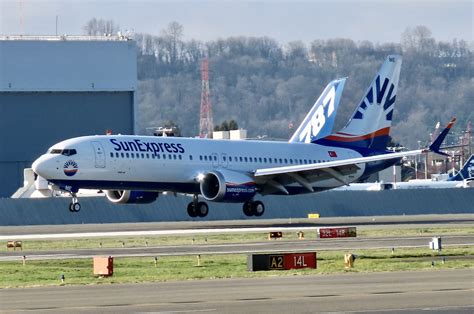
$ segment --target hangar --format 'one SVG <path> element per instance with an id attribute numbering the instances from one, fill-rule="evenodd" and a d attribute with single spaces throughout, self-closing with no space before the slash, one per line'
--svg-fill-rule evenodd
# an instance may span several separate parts
<path id="1" fill-rule="evenodd" d="M 23 169 L 31 166 L 32 162 L 52 145 L 64 139 L 84 135 L 103 134 L 109 129 L 114 133 L 133 134 L 135 129 L 134 123 L 137 82 L 136 43 L 126 36 L 0 36 L 0 197 L 10 197 L 23 183 Z"/>

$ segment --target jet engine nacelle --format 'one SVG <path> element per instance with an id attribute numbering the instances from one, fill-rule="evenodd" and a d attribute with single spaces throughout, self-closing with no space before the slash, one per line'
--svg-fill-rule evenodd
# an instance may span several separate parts
<path id="1" fill-rule="evenodd" d="M 249 176 L 241 173 L 230 171 L 211 171 L 204 175 L 204 177 L 200 183 L 200 190 L 202 195 L 206 200 L 213 201 L 242 202 L 244 202 L 252 199 L 256 193 L 256 185 L 254 180 Z"/>
<path id="2" fill-rule="evenodd" d="M 105 192 L 108 200 L 114 203 L 125 204 L 146 204 L 154 202 L 158 198 L 159 194 L 158 192 L 141 191 L 119 190 L 109 190 Z"/>

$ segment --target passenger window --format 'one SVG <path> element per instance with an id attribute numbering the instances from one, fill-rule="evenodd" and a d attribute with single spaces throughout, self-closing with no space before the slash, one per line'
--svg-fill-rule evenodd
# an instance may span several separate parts
<path id="1" fill-rule="evenodd" d="M 156 158 L 159 159 L 160 159 L 160 154 L 156 154 Z"/>
<path id="2" fill-rule="evenodd" d="M 124 154 L 126 155 L 126 158 L 129 158 L 129 153 Z"/>
<path id="3" fill-rule="evenodd" d="M 124 158 L 124 153 L 121 153 L 121 157 Z"/>
<path id="4" fill-rule="evenodd" d="M 111 151 L 110 156 L 110 157 L 114 157 L 114 155 Z"/>
<path id="5" fill-rule="evenodd" d="M 119 158 L 119 153 L 115 153 L 115 157 L 118 158 Z"/>
<path id="6" fill-rule="evenodd" d="M 175 155 L 173 155 L 173 159 L 176 160 L 177 158 L 177 156 Z"/>
<path id="7" fill-rule="evenodd" d="M 166 155 L 164 153 L 163 155 L 163 159 L 166 159 Z"/>
<path id="8" fill-rule="evenodd" d="M 170 153 L 168 156 L 168 159 L 172 160 L 170 159 L 172 159 L 172 155 Z"/>
<path id="9" fill-rule="evenodd" d="M 288 160 L 286 159 L 283 160 L 285 161 L 283 162 L 288 163 Z"/>
<path id="10" fill-rule="evenodd" d="M 192 155 L 189 155 L 189 159 L 192 160 L 193 160 L 193 159 Z"/>
<path id="11" fill-rule="evenodd" d="M 232 161 L 232 157 L 230 155 L 229 160 L 231 163 Z"/>
<path id="12" fill-rule="evenodd" d="M 252 162 L 253 160 L 253 158 L 251 157 L 249 157 L 249 161 Z"/>
<path id="13" fill-rule="evenodd" d="M 180 161 L 181 159 L 182 161 L 182 155 L 178 155 Z"/>
<path id="14" fill-rule="evenodd" d="M 239 157 L 241 163 L 243 160 L 243 158 L 241 157 Z"/>
<path id="15" fill-rule="evenodd" d="M 207 161 L 207 155 L 205 155 L 204 158 L 205 161 Z"/>
<path id="16" fill-rule="evenodd" d="M 248 162 L 248 158 L 246 157 L 244 157 L 244 161 L 247 162 Z"/>
<path id="17" fill-rule="evenodd" d="M 201 156 L 200 154 L 199 158 L 202 162 L 203 157 L 202 159 L 202 154 Z"/>
<path id="18" fill-rule="evenodd" d="M 266 162 L 267 164 L 267 158 L 263 158 L 265 164 Z"/>
<path id="19" fill-rule="evenodd" d="M 130 153 L 130 157 L 133 158 L 134 158 L 134 153 Z"/>

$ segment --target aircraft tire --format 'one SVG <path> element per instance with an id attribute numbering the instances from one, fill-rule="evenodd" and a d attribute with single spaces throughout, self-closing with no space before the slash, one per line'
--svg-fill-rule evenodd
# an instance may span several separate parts
<path id="1" fill-rule="evenodd" d="M 252 210 L 253 215 L 254 215 L 258 217 L 262 216 L 265 211 L 265 207 L 263 203 L 260 201 L 254 201 L 256 202 L 252 202 L 251 208 Z"/>
<path id="2" fill-rule="evenodd" d="M 203 202 L 198 202 L 196 212 L 197 216 L 202 217 L 200 218 L 206 217 L 209 211 L 209 207 L 208 207 L 207 203 Z"/>
<path id="3" fill-rule="evenodd" d="M 190 217 L 195 218 L 197 217 L 196 208 L 195 210 L 194 202 L 190 202 L 187 207 L 187 212 Z"/>
<path id="4" fill-rule="evenodd" d="M 252 207 L 252 202 L 248 201 L 243 204 L 243 211 L 245 215 L 249 217 L 252 216 L 253 216 Z"/>
<path id="5" fill-rule="evenodd" d="M 70 212 L 74 212 L 73 205 L 72 201 L 69 205 L 69 210 Z"/>
<path id="6" fill-rule="evenodd" d="M 71 207 L 73 212 L 78 212 L 81 210 L 81 206 L 80 203 L 72 203 L 72 206 Z"/>

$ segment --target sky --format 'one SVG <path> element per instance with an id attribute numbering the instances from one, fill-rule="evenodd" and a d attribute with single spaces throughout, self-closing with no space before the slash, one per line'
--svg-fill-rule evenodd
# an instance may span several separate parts
<path id="1" fill-rule="evenodd" d="M 207 41 L 234 36 L 268 36 L 282 43 L 298 40 L 308 43 L 316 39 L 347 38 L 357 41 L 367 40 L 380 43 L 391 42 L 399 42 L 401 35 L 406 28 L 424 24 L 430 29 L 434 38 L 443 41 L 451 41 L 455 38 L 473 42 L 473 2 L 469 0 L 449 0 L 441 1 L 415 0 L 411 1 L 405 0 L 338 0 L 288 1 L 278 0 L 244 1 L 229 0 L 213 1 L 190 0 L 184 1 L 104 0 L 100 1 L 76 0 L 0 0 L 0 34 L 5 35 L 21 34 L 28 35 L 55 35 L 56 17 L 58 15 L 58 34 L 74 35 L 83 33 L 82 27 L 93 17 L 113 20 L 121 26 L 122 30 L 159 35 L 171 21 L 176 21 L 184 26 L 184 40 L 192 39 Z"/>

